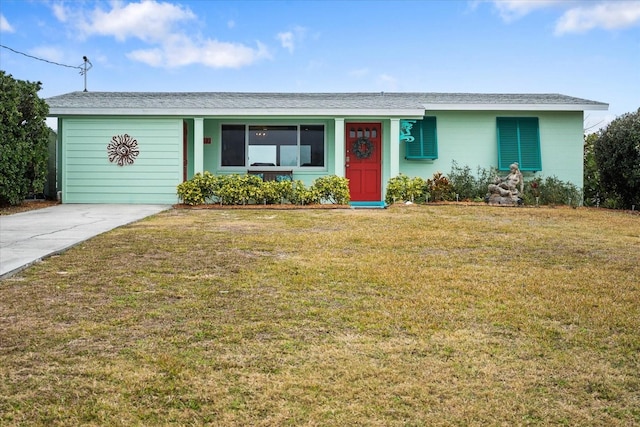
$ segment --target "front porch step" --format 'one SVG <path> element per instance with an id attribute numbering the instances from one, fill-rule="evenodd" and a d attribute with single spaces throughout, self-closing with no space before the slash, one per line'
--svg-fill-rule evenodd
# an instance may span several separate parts
<path id="1" fill-rule="evenodd" d="M 358 201 L 354 202 L 350 202 L 350 204 L 351 208 L 358 209 L 384 209 L 388 206 L 387 205 L 384 201 Z"/>

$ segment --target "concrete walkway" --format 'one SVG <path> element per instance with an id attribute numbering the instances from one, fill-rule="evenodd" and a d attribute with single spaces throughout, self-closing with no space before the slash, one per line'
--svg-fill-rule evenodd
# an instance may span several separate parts
<path id="1" fill-rule="evenodd" d="M 0 278 L 5 278 L 48 256 L 60 253 L 85 240 L 123 225 L 131 223 L 170 208 L 170 205 L 123 205 L 101 204 L 64 204 L 11 215 L 0 216 Z"/>

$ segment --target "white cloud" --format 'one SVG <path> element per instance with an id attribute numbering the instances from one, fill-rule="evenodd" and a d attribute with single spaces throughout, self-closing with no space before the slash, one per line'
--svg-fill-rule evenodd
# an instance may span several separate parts
<path id="1" fill-rule="evenodd" d="M 139 61 L 155 67 L 164 67 L 173 68 L 195 64 L 199 64 L 214 68 L 238 68 L 249 65 L 260 59 L 269 58 L 270 54 L 265 46 L 258 42 L 254 49 L 238 43 L 230 43 L 209 39 L 195 42 L 185 35 L 173 35 L 165 40 L 159 48 L 142 49 L 131 52 L 127 55 L 130 59 Z"/>
<path id="2" fill-rule="evenodd" d="M 561 35 L 567 33 L 582 33 L 597 28 L 601 28 L 609 30 L 621 29 L 640 24 L 640 1 L 611 1 L 596 4 L 573 8 L 566 11 L 556 24 L 555 31 L 555 35 Z"/>
<path id="3" fill-rule="evenodd" d="M 56 3 L 51 6 L 55 17 L 61 22 L 67 22 L 68 16 L 68 14 L 67 9 L 63 3 Z"/>
<path id="4" fill-rule="evenodd" d="M 621 29 L 640 24 L 640 0 L 613 0 L 608 1 L 574 0 L 492 0 L 493 5 L 502 19 L 508 23 L 515 21 L 537 10 L 554 8 L 563 10 L 562 14 L 556 22 L 555 29 L 555 34 L 560 35 L 568 33 L 579 33 L 598 28 L 609 30 Z M 472 9 L 476 8 L 478 4 L 477 0 L 470 3 Z"/>
<path id="5" fill-rule="evenodd" d="M 293 53 L 295 47 L 294 44 L 293 38 L 294 36 L 292 32 L 285 32 L 283 33 L 278 33 L 276 37 L 280 42 L 283 48 L 288 49 L 290 53 Z"/>
<path id="6" fill-rule="evenodd" d="M 297 45 L 304 40 L 307 32 L 307 29 L 303 27 L 297 26 L 291 31 L 283 32 L 277 34 L 276 37 L 280 42 L 282 47 L 286 49 L 291 53 L 293 53 Z"/>
<path id="7" fill-rule="evenodd" d="M 0 32 L 6 32 L 11 33 L 15 32 L 15 30 L 4 16 L 5 15 L 0 15 Z"/>
<path id="8" fill-rule="evenodd" d="M 555 6 L 564 2 L 561 0 L 494 0 L 493 3 L 501 18 L 506 22 L 512 22 L 538 9 L 549 8 L 547 7 Z"/>
<path id="9" fill-rule="evenodd" d="M 377 79 L 377 83 L 382 87 L 387 90 L 393 91 L 397 90 L 398 86 L 398 83 L 396 78 L 388 74 L 380 74 Z"/>
<path id="10" fill-rule="evenodd" d="M 165 56 L 162 50 L 158 48 L 152 48 L 154 49 L 139 50 L 135 50 L 126 54 L 127 57 L 133 60 L 144 63 L 153 67 L 159 67 L 164 66 Z"/>
<path id="11" fill-rule="evenodd" d="M 52 46 L 41 46 L 29 50 L 29 53 L 34 56 L 45 59 L 50 61 L 59 62 L 64 62 L 64 52 L 59 48 Z"/>
<path id="12" fill-rule="evenodd" d="M 72 8 L 60 3 L 53 5 L 53 13 L 60 21 L 74 25 L 83 37 L 100 36 L 112 37 L 121 42 L 126 42 L 130 37 L 144 42 L 149 46 L 134 50 L 126 54 L 129 59 L 141 62 L 153 67 L 179 67 L 195 64 L 199 64 L 214 68 L 237 68 L 249 65 L 261 59 L 271 57 L 267 49 L 260 41 L 253 47 L 238 43 L 220 41 L 209 38 L 203 39 L 186 34 L 194 29 L 185 27 L 197 19 L 196 15 L 187 7 L 157 0 L 142 0 L 135 3 L 126 3 L 115 1 L 109 3 L 111 9 L 105 10 L 99 5 L 92 9 Z M 231 21 L 227 24 L 231 27 L 236 24 Z"/>
<path id="13" fill-rule="evenodd" d="M 161 3 L 154 0 L 144 0 L 138 3 L 130 3 L 123 7 L 120 3 L 112 3 L 113 7 L 110 11 L 104 11 L 99 7 L 90 12 L 87 20 L 83 21 L 81 28 L 85 35 L 93 35 L 114 36 L 118 41 L 123 41 L 130 37 L 134 37 L 144 41 L 157 41 L 161 40 L 173 31 L 178 23 L 195 19 L 196 17 L 190 9 L 168 3 Z"/>
<path id="14" fill-rule="evenodd" d="M 349 75 L 356 78 L 360 78 L 364 77 L 369 74 L 370 70 L 367 68 L 362 68 L 358 69 L 350 70 Z"/>

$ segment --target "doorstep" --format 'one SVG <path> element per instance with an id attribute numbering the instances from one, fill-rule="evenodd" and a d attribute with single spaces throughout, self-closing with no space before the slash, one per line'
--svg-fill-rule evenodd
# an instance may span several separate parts
<path id="1" fill-rule="evenodd" d="M 358 209 L 384 209 L 388 206 L 387 205 L 384 201 L 353 201 L 355 202 L 350 202 L 350 204 L 351 208 Z"/>

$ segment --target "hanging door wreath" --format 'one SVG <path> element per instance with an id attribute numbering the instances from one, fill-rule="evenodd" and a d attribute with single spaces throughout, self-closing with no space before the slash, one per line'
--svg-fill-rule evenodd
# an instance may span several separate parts
<path id="1" fill-rule="evenodd" d="M 374 145 L 368 138 L 364 137 L 360 137 L 357 141 L 353 143 L 352 150 L 358 159 L 365 159 L 369 158 L 372 154 L 374 149 Z"/>

